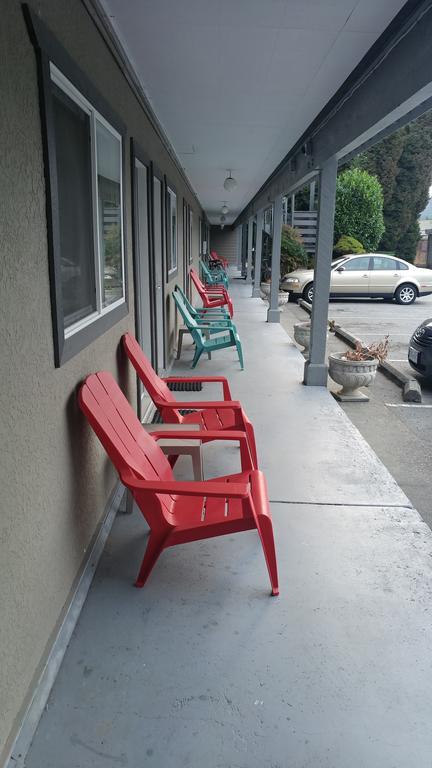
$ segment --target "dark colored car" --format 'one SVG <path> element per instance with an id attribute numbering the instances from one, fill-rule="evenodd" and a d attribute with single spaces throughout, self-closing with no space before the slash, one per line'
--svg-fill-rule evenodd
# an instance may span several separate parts
<path id="1" fill-rule="evenodd" d="M 412 368 L 427 378 L 432 378 L 432 317 L 422 323 L 416 330 L 412 336 L 409 344 L 408 355 L 408 360 Z"/>

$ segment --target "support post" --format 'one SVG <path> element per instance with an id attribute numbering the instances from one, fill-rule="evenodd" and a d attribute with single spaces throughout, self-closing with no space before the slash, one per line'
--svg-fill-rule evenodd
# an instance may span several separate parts
<path id="1" fill-rule="evenodd" d="M 242 226 L 238 225 L 236 229 L 236 247 L 237 269 L 241 272 L 242 260 Z"/>
<path id="2" fill-rule="evenodd" d="M 267 322 L 280 322 L 280 311 L 278 307 L 278 300 L 280 277 L 281 229 L 282 231 L 282 195 L 279 195 L 275 200 L 273 208 L 273 236 L 272 247 L 271 270 L 271 281 L 270 302 L 267 314 Z"/>
<path id="3" fill-rule="evenodd" d="M 295 215 L 295 194 L 292 194 L 291 197 L 291 226 L 294 227 Z"/>
<path id="4" fill-rule="evenodd" d="M 262 253 L 262 239 L 264 215 L 263 209 L 257 212 L 256 233 L 255 261 L 252 297 L 260 298 L 261 267 Z"/>
<path id="5" fill-rule="evenodd" d="M 252 283 L 252 272 L 253 250 L 253 228 L 254 220 L 251 216 L 248 223 L 248 241 L 247 262 L 247 266 L 246 283 Z"/>
<path id="6" fill-rule="evenodd" d="M 314 275 L 314 294 L 312 307 L 310 349 L 309 360 L 305 363 L 304 374 L 304 384 L 315 386 L 327 386 L 327 365 L 325 359 L 328 316 L 328 308 L 330 288 L 336 190 L 337 166 L 337 159 L 334 155 L 324 163 L 321 169 L 319 180 L 318 226 L 316 256 Z"/>

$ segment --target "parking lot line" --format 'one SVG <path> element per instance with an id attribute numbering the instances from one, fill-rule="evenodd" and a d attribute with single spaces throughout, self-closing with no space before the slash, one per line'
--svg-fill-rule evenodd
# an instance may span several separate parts
<path id="1" fill-rule="evenodd" d="M 386 403 L 384 404 L 388 407 L 401 408 L 428 408 L 428 409 L 432 408 L 432 404 L 426 404 L 404 403 Z"/>

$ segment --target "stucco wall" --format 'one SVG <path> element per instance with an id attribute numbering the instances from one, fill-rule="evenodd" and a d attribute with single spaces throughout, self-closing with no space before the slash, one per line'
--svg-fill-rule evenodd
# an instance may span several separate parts
<path id="1" fill-rule="evenodd" d="M 119 336 L 128 329 L 134 331 L 129 140 L 126 145 L 127 263 L 129 278 L 129 315 L 58 370 L 54 366 L 48 269 L 44 176 L 35 55 L 27 33 L 20 3 L 16 0 L 2 0 L 0 88 L 2 112 L 0 123 L 0 302 L 1 312 L 0 345 L 2 384 L 0 391 L 0 415 L 2 450 L 1 475 L 2 502 L 0 516 L 0 766 L 7 751 L 37 675 L 117 477 L 76 406 L 76 386 L 91 370 L 108 369 L 117 377 L 131 400 L 135 404 L 135 380 L 118 348 Z M 143 113 L 80 0 L 42 0 L 33 5 L 53 33 L 121 117 L 132 134 L 177 188 L 179 233 L 179 280 L 182 274 L 182 197 L 186 198 L 194 210 L 194 239 L 197 247 L 200 210 Z M 174 311 L 170 312 L 169 338 L 173 338 Z"/>

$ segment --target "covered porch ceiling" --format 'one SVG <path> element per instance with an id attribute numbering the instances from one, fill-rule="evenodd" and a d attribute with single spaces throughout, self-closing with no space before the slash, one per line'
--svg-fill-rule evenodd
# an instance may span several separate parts
<path id="1" fill-rule="evenodd" d="M 144 91 L 211 223 L 218 223 L 224 200 L 229 208 L 226 223 L 231 224 L 404 5 L 406 0 L 254 0 L 127 0 L 101 0 L 102 6 L 137 76 Z M 229 193 L 222 187 L 229 168 L 239 184 Z"/>

